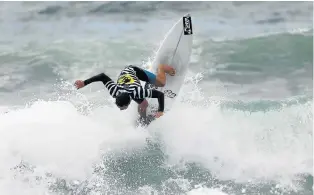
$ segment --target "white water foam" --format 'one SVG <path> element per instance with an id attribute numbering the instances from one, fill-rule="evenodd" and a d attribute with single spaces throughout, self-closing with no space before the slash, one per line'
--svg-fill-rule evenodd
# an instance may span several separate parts
<path id="1" fill-rule="evenodd" d="M 313 160 L 312 159 L 313 150 L 312 145 L 312 103 L 301 105 L 297 105 L 286 107 L 280 110 L 274 110 L 266 112 L 260 112 L 252 113 L 235 110 L 224 110 L 217 104 L 213 104 L 209 106 L 197 107 L 179 104 L 164 117 L 159 120 L 154 122 L 148 127 L 150 131 L 158 132 L 165 143 L 165 147 L 166 153 L 169 157 L 169 164 L 178 164 L 182 161 L 200 163 L 212 173 L 216 177 L 220 180 L 233 180 L 236 182 L 247 182 L 274 181 L 278 182 L 284 186 L 288 186 L 295 190 L 298 186 L 296 181 L 299 174 L 313 174 L 312 169 Z"/>
<path id="2" fill-rule="evenodd" d="M 1 114 L 0 121 L 0 194 L 27 194 L 41 194 L 47 190 L 38 186 L 33 189 L 30 185 L 30 181 L 22 182 L 21 180 L 12 178 L 14 174 L 13 168 L 23 162 L 35 166 L 34 175 L 45 177 L 45 173 L 51 173 L 54 177 L 69 180 L 84 180 L 91 176 L 93 169 L 93 165 L 101 160 L 101 155 L 108 151 L 120 150 L 119 148 L 131 149 L 144 146 L 146 144 L 145 139 L 148 136 L 147 131 L 133 128 L 130 120 L 121 120 L 121 117 L 129 118 L 131 111 L 121 112 L 117 108 L 105 107 L 94 110 L 93 114 L 86 116 L 79 113 L 71 103 L 65 101 L 53 102 L 38 101 L 29 107 Z"/>
<path id="3" fill-rule="evenodd" d="M 180 164 L 181 160 L 200 163 L 220 180 L 233 180 L 237 182 L 277 181 L 296 189 L 296 175 L 304 173 L 312 174 L 312 103 L 290 106 L 279 110 L 251 113 L 234 110 L 224 110 L 217 103 L 209 106 L 197 107 L 183 103 L 176 103 L 174 109 L 158 120 L 154 121 L 146 130 L 139 128 L 134 128 L 133 120 L 134 108 L 122 112 L 115 107 L 108 106 L 96 109 L 88 116 L 83 115 L 68 101 L 37 101 L 32 106 L 5 113 L 0 113 L 0 194 L 19 194 L 19 188 L 30 194 L 42 193 L 48 190 L 44 187 L 32 187 L 24 182 L 12 179 L 13 173 L 11 169 L 23 161 L 35 166 L 35 175 L 43 176 L 47 172 L 52 173 L 55 177 L 73 180 L 83 180 L 91 176 L 93 165 L 101 160 L 101 155 L 108 151 L 118 151 L 122 148 L 131 150 L 144 147 L 146 143 L 146 138 L 155 133 L 160 134 L 165 146 L 164 151 L 169 157 L 169 164 Z M 197 190 L 192 193 L 209 193 Z"/>

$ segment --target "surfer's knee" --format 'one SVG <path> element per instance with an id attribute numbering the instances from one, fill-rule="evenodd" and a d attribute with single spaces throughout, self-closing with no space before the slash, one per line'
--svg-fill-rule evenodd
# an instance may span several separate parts
<path id="1" fill-rule="evenodd" d="M 159 64 L 158 68 L 159 70 L 160 71 L 165 72 L 165 68 L 169 66 L 165 64 Z"/>

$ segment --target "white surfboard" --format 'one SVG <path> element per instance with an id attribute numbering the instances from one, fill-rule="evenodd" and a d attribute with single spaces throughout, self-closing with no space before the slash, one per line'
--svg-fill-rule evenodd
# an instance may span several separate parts
<path id="1" fill-rule="evenodd" d="M 178 20 L 170 30 L 169 30 L 161 44 L 160 48 L 158 50 L 155 58 L 151 66 L 148 70 L 156 74 L 157 75 L 158 64 L 167 64 L 175 68 L 176 72 L 175 76 L 166 75 L 166 83 L 165 87 L 161 88 L 161 87 L 158 88 L 150 84 L 146 83 L 145 87 L 154 88 L 161 91 L 165 93 L 165 112 L 170 110 L 178 95 L 184 80 L 186 74 L 188 69 L 192 48 L 193 33 L 191 16 L 188 14 Z M 151 99 L 147 99 L 151 108 L 154 107 L 158 107 L 158 103 L 157 99 Z"/>

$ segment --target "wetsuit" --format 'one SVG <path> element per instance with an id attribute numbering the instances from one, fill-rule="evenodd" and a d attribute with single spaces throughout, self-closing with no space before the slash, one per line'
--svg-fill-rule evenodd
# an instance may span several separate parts
<path id="1" fill-rule="evenodd" d="M 141 86 L 140 80 L 151 83 L 151 84 L 155 84 L 156 78 L 155 74 L 137 67 L 138 66 L 129 65 L 122 70 L 117 80 L 117 83 L 114 83 L 111 78 L 109 78 L 106 74 L 102 73 L 92 77 L 84 81 L 84 84 L 87 85 L 93 82 L 99 81 L 103 82 L 103 83 L 108 90 L 110 95 L 115 98 L 119 93 L 123 92 L 127 92 L 133 100 L 139 104 L 143 102 L 145 98 L 158 98 L 159 107 L 158 109 L 159 113 L 164 111 L 164 93 L 154 89 L 146 89 Z"/>

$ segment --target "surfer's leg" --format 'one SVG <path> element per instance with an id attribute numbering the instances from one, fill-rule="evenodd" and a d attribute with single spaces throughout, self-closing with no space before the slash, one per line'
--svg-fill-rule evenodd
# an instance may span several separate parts
<path id="1" fill-rule="evenodd" d="M 166 83 L 166 73 L 172 76 L 176 75 L 175 74 L 175 69 L 169 65 L 161 64 L 158 67 L 157 76 L 153 73 L 136 66 L 132 66 L 136 73 L 136 76 L 142 81 L 148 82 L 158 87 L 164 87 Z"/>
<path id="2" fill-rule="evenodd" d="M 147 82 L 152 83 L 150 84 L 155 84 L 156 82 L 156 75 L 153 73 L 149 71 L 145 70 L 144 71 L 148 79 L 147 78 Z"/>
<path id="3" fill-rule="evenodd" d="M 160 64 L 158 68 L 158 72 L 157 74 L 156 81 L 155 85 L 158 87 L 164 87 L 166 83 L 166 73 L 172 76 L 176 75 L 175 74 L 175 69 L 172 67 L 168 65 L 162 64 Z"/>
<path id="4" fill-rule="evenodd" d="M 155 84 L 156 80 L 156 75 L 153 73 L 149 71 L 148 71 L 136 66 L 132 66 L 133 70 L 134 69 L 139 80 L 146 82 L 148 82 L 152 84 Z"/>

